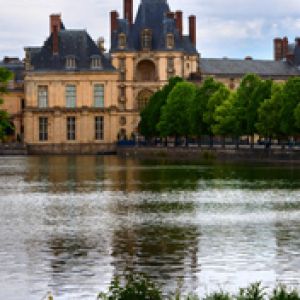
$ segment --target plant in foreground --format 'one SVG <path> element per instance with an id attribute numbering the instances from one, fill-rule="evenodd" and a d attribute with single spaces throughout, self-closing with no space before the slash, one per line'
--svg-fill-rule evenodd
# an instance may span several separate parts
<path id="1" fill-rule="evenodd" d="M 300 300 L 300 296 L 297 290 L 291 290 L 289 291 L 286 286 L 282 285 L 281 285 L 274 289 L 273 293 L 270 298 L 270 300 Z"/>

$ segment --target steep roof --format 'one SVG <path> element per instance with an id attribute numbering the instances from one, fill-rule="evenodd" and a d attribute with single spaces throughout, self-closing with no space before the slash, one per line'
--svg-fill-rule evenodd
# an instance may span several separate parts
<path id="1" fill-rule="evenodd" d="M 35 71 L 66 71 L 66 58 L 70 56 L 74 57 L 76 60 L 76 67 L 75 71 L 85 71 L 91 69 L 91 59 L 94 57 L 98 57 L 101 59 L 102 69 L 96 71 L 114 70 L 110 62 L 103 54 L 89 35 L 85 30 L 71 30 L 61 29 L 58 34 L 58 45 L 59 49 L 58 54 L 53 55 L 53 35 L 52 33 L 41 48 L 28 48 L 31 54 L 31 63 Z"/>
<path id="2" fill-rule="evenodd" d="M 181 37 L 176 27 L 175 19 L 171 19 L 166 14 L 170 12 L 170 8 L 166 0 L 142 0 L 139 6 L 136 18 L 134 23 L 129 27 L 128 21 L 123 19 L 118 19 L 118 29 L 112 33 L 112 38 L 111 51 L 121 51 L 118 48 L 118 35 L 121 33 L 125 33 L 127 37 L 127 46 L 123 51 L 141 51 L 141 34 L 144 29 L 151 29 L 152 33 L 152 51 L 183 51 L 192 54 L 196 54 L 197 50 L 188 36 Z M 170 50 L 166 46 L 166 34 L 171 32 L 174 36 L 174 48 Z"/>
<path id="3" fill-rule="evenodd" d="M 200 67 L 202 74 L 206 75 L 227 76 L 242 76 L 249 73 L 256 74 L 260 76 L 267 77 L 277 77 L 296 76 L 300 76 L 300 69 L 293 65 L 292 65 L 285 61 L 259 60 L 249 60 L 227 59 L 218 59 L 202 58 L 200 61 Z"/>

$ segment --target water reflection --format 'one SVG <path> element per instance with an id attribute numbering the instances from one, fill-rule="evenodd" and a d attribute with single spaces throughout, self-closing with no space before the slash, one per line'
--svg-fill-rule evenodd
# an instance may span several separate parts
<path id="1" fill-rule="evenodd" d="M 114 157 L 89 156 L 85 157 L 70 156 L 38 157 L 0 158 L 0 275 L 3 280 L 0 286 L 4 299 L 10 300 L 40 298 L 50 289 L 58 299 L 93 299 L 97 292 L 106 289 L 112 277 L 130 271 L 146 273 L 160 284 L 166 292 L 173 289 L 181 278 L 185 290 L 204 292 L 221 287 L 234 290 L 258 279 L 271 286 L 278 281 L 299 286 L 300 250 L 300 168 L 256 165 L 202 165 L 146 162 Z M 14 292 L 16 285 L 20 291 L 17 296 Z"/>

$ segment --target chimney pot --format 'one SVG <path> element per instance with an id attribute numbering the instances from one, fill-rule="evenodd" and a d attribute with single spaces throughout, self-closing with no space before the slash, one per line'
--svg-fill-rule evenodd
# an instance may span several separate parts
<path id="1" fill-rule="evenodd" d="M 275 61 L 279 61 L 283 60 L 284 56 L 283 55 L 283 39 L 279 38 L 275 38 L 274 41 L 274 57 Z"/>
<path id="2" fill-rule="evenodd" d="M 61 19 L 61 15 L 59 14 L 54 14 L 50 15 L 50 34 L 52 34 L 54 30 L 55 27 L 59 28 L 58 29 L 58 31 L 60 31 L 62 22 Z"/>

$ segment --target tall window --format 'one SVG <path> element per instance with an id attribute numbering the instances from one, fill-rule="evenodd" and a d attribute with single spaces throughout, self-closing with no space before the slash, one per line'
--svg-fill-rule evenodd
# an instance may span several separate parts
<path id="1" fill-rule="evenodd" d="M 42 141 L 47 141 L 48 139 L 48 118 L 44 117 L 40 117 L 39 120 L 39 140 Z"/>
<path id="2" fill-rule="evenodd" d="M 48 87 L 46 86 L 39 86 L 38 89 L 38 104 L 39 108 L 47 108 L 48 106 Z"/>
<path id="3" fill-rule="evenodd" d="M 172 34 L 167 34 L 166 41 L 166 45 L 168 49 L 173 49 L 174 47 L 174 35 Z"/>
<path id="4" fill-rule="evenodd" d="M 120 81 L 125 81 L 126 79 L 126 62 L 125 58 L 120 58 L 119 63 L 120 77 Z"/>
<path id="5" fill-rule="evenodd" d="M 119 34 L 118 41 L 118 45 L 119 49 L 124 49 L 126 46 L 127 41 L 126 36 L 124 33 L 120 33 L 122 34 Z"/>
<path id="6" fill-rule="evenodd" d="M 66 107 L 69 108 L 75 108 L 76 106 L 76 86 L 74 85 L 67 85 L 66 88 Z"/>
<path id="7" fill-rule="evenodd" d="M 76 140 L 76 118 L 74 117 L 67 117 L 67 140 L 72 141 Z"/>
<path id="8" fill-rule="evenodd" d="M 104 117 L 102 116 L 98 116 L 96 117 L 95 118 L 95 139 L 98 140 L 104 140 Z"/>
<path id="9" fill-rule="evenodd" d="M 147 29 L 145 29 L 142 34 L 142 48 L 146 50 L 147 50 L 151 49 L 152 45 L 152 34 L 151 30 Z"/>
<path id="10" fill-rule="evenodd" d="M 100 108 L 104 108 L 104 85 L 100 84 L 98 84 L 94 86 L 94 103 L 95 107 Z"/>
<path id="11" fill-rule="evenodd" d="M 168 78 L 172 78 L 170 77 L 174 76 L 174 59 L 171 57 L 170 56 L 167 60 L 167 68 Z"/>

